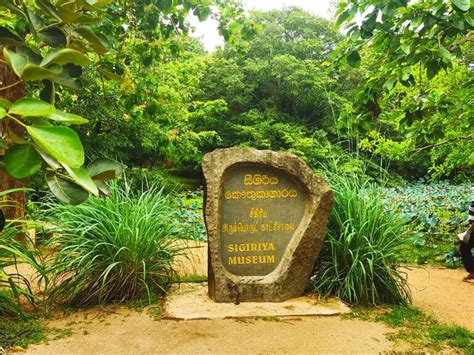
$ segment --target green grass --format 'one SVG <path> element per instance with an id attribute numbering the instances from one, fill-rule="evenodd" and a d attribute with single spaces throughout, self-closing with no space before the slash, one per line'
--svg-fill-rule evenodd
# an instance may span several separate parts
<path id="1" fill-rule="evenodd" d="M 2 348 L 6 350 L 15 346 L 20 346 L 24 348 L 31 344 L 39 343 L 47 340 L 45 333 L 46 330 L 40 321 L 31 319 L 27 320 L 15 320 L 7 318 L 0 318 L 0 354 Z"/>
<path id="2" fill-rule="evenodd" d="M 45 206 L 49 209 L 48 216 L 49 220 L 60 227 L 49 243 L 56 248 L 57 253 L 51 270 L 55 287 L 51 293 L 52 299 L 76 306 L 88 306 L 107 303 L 118 303 L 146 297 L 151 303 L 156 295 L 165 291 L 175 274 L 172 265 L 175 256 L 183 251 L 171 236 L 179 234 L 174 224 L 173 211 L 171 197 L 158 188 L 153 186 L 135 195 L 127 181 L 120 184 L 116 182 L 111 185 L 112 194 L 109 198 L 91 197 L 80 206 L 67 206 L 53 202 Z"/>
<path id="3" fill-rule="evenodd" d="M 388 334 L 388 339 L 397 342 L 403 342 L 409 344 L 411 351 L 435 351 L 452 350 L 461 351 L 466 354 L 474 354 L 474 333 L 465 327 L 443 324 L 431 316 L 427 315 L 419 309 L 409 306 L 397 306 L 390 309 L 375 309 L 359 308 L 354 310 L 353 314 L 349 316 L 368 321 L 375 321 L 382 322 L 395 330 Z"/>
<path id="4" fill-rule="evenodd" d="M 397 251 L 404 242 L 405 228 L 398 214 L 385 205 L 380 196 L 380 186 L 353 176 L 331 174 L 328 179 L 334 195 L 335 205 L 329 219 L 328 231 L 326 241 L 316 266 L 314 280 L 314 291 L 324 297 L 334 295 L 351 304 L 364 305 L 396 304 L 405 305 L 410 303 L 410 293 L 405 275 L 399 271 L 397 259 Z"/>
<path id="5" fill-rule="evenodd" d="M 23 318 L 28 316 L 24 309 L 23 305 L 28 304 L 29 308 L 35 310 L 40 310 L 42 301 L 34 295 L 30 281 L 20 273 L 17 267 L 20 264 L 28 264 L 38 277 L 36 281 L 39 282 L 41 278 L 44 286 L 48 284 L 48 276 L 45 270 L 42 253 L 36 248 L 32 239 L 28 237 L 27 230 L 32 227 L 18 221 L 14 223 L 8 223 L 0 236 L 0 317 L 10 317 Z"/>
<path id="6" fill-rule="evenodd" d="M 208 277 L 204 275 L 192 275 L 183 277 L 180 276 L 175 279 L 175 282 L 180 283 L 199 283 L 206 282 L 208 281 Z"/>

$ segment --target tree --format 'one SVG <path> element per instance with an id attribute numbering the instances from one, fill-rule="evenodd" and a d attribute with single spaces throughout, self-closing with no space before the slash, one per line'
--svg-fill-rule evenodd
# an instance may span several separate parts
<path id="1" fill-rule="evenodd" d="M 342 63 L 362 68 L 362 86 L 356 96 L 353 110 L 349 113 L 364 123 L 365 130 L 360 134 L 370 133 L 363 143 L 363 147 L 368 148 L 385 157 L 411 161 L 417 154 L 430 154 L 432 176 L 436 177 L 465 171 L 474 165 L 472 130 L 474 124 L 472 120 L 473 108 L 472 102 L 473 90 L 471 73 L 472 67 L 472 51 L 474 20 L 474 10 L 469 0 L 454 0 L 450 1 L 432 0 L 414 2 L 395 0 L 381 2 L 373 0 L 339 1 L 337 23 L 343 27 L 348 40 L 343 42 L 335 54 Z"/>
<path id="2" fill-rule="evenodd" d="M 1 1 L 1 43 L 3 52 L 2 71 L 8 72 L 7 82 L 12 84 L 4 86 L 8 94 L 13 87 L 22 93 L 14 96 L 5 95 L 0 103 L 2 123 L 2 141 L 5 150 L 2 165 L 4 180 L 8 181 L 7 174 L 16 179 L 25 179 L 39 171 L 44 162 L 47 166 L 47 182 L 52 192 L 62 201 L 68 203 L 79 203 L 85 200 L 90 193 L 97 195 L 101 192 L 106 193 L 107 189 L 103 181 L 116 176 L 120 169 L 119 165 L 109 160 L 100 160 L 92 163 L 87 169 L 83 167 L 85 160 L 83 148 L 78 136 L 69 126 L 87 123 L 82 117 L 58 110 L 54 107 L 58 87 L 77 89 L 81 88 L 79 78 L 82 72 L 82 67 L 92 63 L 91 56 L 107 54 L 111 49 L 106 37 L 92 30 L 91 25 L 100 23 L 102 10 L 110 1 L 76 1 L 70 2 L 58 1 L 55 5 L 46 0 L 29 1 Z M 25 82 L 42 82 L 41 99 L 24 98 L 22 94 Z"/>
<path id="3" fill-rule="evenodd" d="M 82 144 L 77 134 L 69 125 L 85 124 L 87 120 L 77 115 L 57 110 L 54 105 L 58 96 L 57 88 L 82 90 L 80 78 L 84 67 L 94 65 L 102 77 L 122 81 L 123 70 L 118 63 L 108 59 L 107 55 L 114 54 L 115 59 L 126 61 L 130 59 L 123 46 L 118 45 L 123 37 L 130 38 L 131 28 L 138 24 L 140 37 L 134 38 L 134 44 L 144 45 L 157 34 L 165 37 L 172 33 L 186 33 L 189 26 L 185 19 L 188 13 L 192 12 L 202 20 L 211 14 L 213 4 L 226 13 L 221 28 L 232 23 L 229 14 L 238 9 L 233 2 L 221 1 L 212 2 L 179 0 L 171 2 L 150 0 L 136 1 L 88 0 L 56 1 L 40 0 L 1 0 L 0 5 L 0 41 L 5 59 L 2 64 L 9 78 L 2 90 L 9 90 L 15 86 L 22 89 L 25 82 L 41 82 L 40 100 L 15 97 L 15 103 L 5 99 L 0 102 L 0 115 L 3 119 L 4 175 L 19 179 L 28 178 L 39 170 L 44 162 L 47 166 L 47 182 L 52 192 L 61 200 L 68 203 L 81 203 L 90 194 L 108 193 L 103 180 L 116 177 L 122 165 L 103 159 L 97 160 L 84 169 L 85 156 Z M 160 51 L 155 41 L 152 52 L 156 53 Z M 117 44 L 119 56 L 113 49 L 113 44 Z M 147 59 L 144 55 L 141 59 L 153 61 L 154 57 Z M 110 40 L 103 33 L 112 35 Z"/>

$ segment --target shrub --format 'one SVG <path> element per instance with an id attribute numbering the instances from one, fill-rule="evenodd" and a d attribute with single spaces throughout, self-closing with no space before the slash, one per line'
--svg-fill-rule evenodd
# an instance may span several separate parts
<path id="1" fill-rule="evenodd" d="M 80 206 L 68 206 L 52 202 L 48 204 L 48 219 L 60 228 L 50 240 L 51 244 L 56 247 L 57 253 L 51 270 L 55 287 L 51 293 L 51 297 L 75 306 L 101 304 L 109 302 L 122 302 L 144 296 L 151 302 L 154 294 L 165 291 L 174 273 L 172 266 L 173 259 L 181 250 L 170 236 L 177 233 L 172 216 L 171 197 L 155 186 L 136 194 L 131 191 L 130 184 L 126 181 L 122 183 L 115 182 L 111 184 L 111 194 L 110 198 L 92 197 Z"/>
<path id="2" fill-rule="evenodd" d="M 363 181 L 355 176 L 331 175 L 327 178 L 333 190 L 335 201 L 335 206 L 330 216 L 327 238 L 316 267 L 314 290 L 324 296 L 335 295 L 347 302 L 362 305 L 393 304 L 407 304 L 410 300 L 410 293 L 406 279 L 399 270 L 396 260 L 396 251 L 404 242 L 404 226 L 397 213 L 392 210 L 390 205 L 385 205 L 381 199 L 379 186 L 367 180 Z"/>

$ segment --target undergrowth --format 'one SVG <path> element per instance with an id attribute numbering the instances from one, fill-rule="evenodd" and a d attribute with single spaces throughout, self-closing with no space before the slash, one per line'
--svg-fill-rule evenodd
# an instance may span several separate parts
<path id="1" fill-rule="evenodd" d="M 30 344 L 40 343 L 47 340 L 45 333 L 45 327 L 40 321 L 32 319 L 24 320 L 17 320 L 6 318 L 0 318 L 0 354 L 2 353 L 2 349 L 6 351 L 12 348 L 17 347 L 25 348 Z"/>
<path id="2" fill-rule="evenodd" d="M 424 313 L 419 309 L 409 306 L 396 306 L 388 310 L 386 309 L 376 309 L 360 308 L 354 309 L 353 314 L 347 317 L 362 319 L 362 320 L 382 322 L 394 330 L 394 331 L 388 334 L 388 339 L 395 342 L 403 342 L 410 345 L 410 351 L 437 351 L 435 352 L 450 350 L 462 351 L 466 354 L 474 354 L 474 332 L 464 327 L 459 326 L 442 324 L 433 317 Z"/>
<path id="3" fill-rule="evenodd" d="M 470 184 L 455 185 L 445 181 L 428 183 L 421 181 L 412 184 L 405 184 L 394 187 L 381 189 L 381 193 L 387 205 L 398 212 L 404 220 L 408 221 L 410 229 L 405 247 L 399 251 L 399 258 L 402 262 L 422 264 L 429 263 L 441 263 L 449 267 L 457 267 L 461 265 L 459 252 L 454 245 L 457 240 L 456 234 L 468 228 L 468 207 L 470 195 Z"/>

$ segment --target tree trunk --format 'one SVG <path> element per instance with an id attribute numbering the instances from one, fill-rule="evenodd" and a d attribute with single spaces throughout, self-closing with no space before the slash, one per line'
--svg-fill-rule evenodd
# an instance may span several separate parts
<path id="1" fill-rule="evenodd" d="M 5 215 L 7 219 L 20 219 L 24 218 L 26 202 L 25 193 L 21 192 L 15 192 L 7 196 L 8 201 L 2 201 L 9 206 L 3 209 Z M 0 89 L 19 82 L 19 79 L 16 75 L 3 61 L 3 47 L 0 46 L 0 76 Z M 24 136 L 24 129 L 19 125 L 9 120 L 3 119 L 0 128 L 0 135 L 5 141 L 7 145 L 11 145 L 11 139 L 9 136 L 9 131 L 19 136 Z M 0 97 L 8 100 L 14 102 L 24 96 L 24 86 L 21 82 L 9 88 L 0 92 Z M 0 169 L 0 187 L 1 191 L 23 187 L 23 184 L 9 176 L 3 169 Z M 0 155 L 4 155 L 4 150 L 0 150 Z"/>

